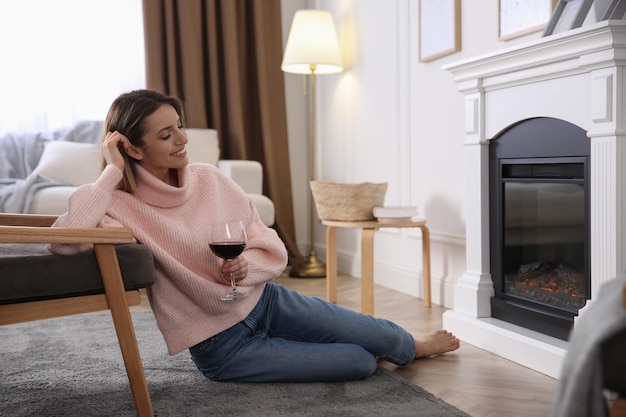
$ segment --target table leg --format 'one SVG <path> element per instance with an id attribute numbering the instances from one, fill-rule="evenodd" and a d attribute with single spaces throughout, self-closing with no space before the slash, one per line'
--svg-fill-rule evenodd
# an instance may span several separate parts
<path id="1" fill-rule="evenodd" d="M 431 307 L 432 304 L 431 299 L 431 282 L 430 259 L 430 236 L 429 229 L 425 225 L 420 227 L 422 232 L 422 236 L 423 278 L 423 285 L 424 297 L 423 301 L 425 307 Z"/>
<path id="2" fill-rule="evenodd" d="M 361 309 L 362 313 L 374 316 L 374 242 L 374 236 L 376 229 L 368 228 L 362 229 L 361 248 Z"/>
<path id="3" fill-rule="evenodd" d="M 327 226 L 326 233 L 326 273 L 327 295 L 327 301 L 334 303 L 337 303 L 337 259 L 336 236 L 337 227 Z"/>

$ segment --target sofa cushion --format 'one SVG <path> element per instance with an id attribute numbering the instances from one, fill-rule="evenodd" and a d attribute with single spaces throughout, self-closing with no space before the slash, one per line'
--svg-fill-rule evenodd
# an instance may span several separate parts
<path id="1" fill-rule="evenodd" d="M 76 191 L 77 187 L 73 186 L 55 186 L 40 188 L 32 197 L 28 212 L 32 214 L 47 214 L 60 215 L 64 213 L 68 210 L 68 204 L 70 196 Z"/>
<path id="2" fill-rule="evenodd" d="M 267 226 L 272 226 L 275 221 L 275 207 L 273 202 L 269 198 L 264 195 L 260 194 L 248 194 L 248 196 L 253 202 L 258 213 L 259 217 L 263 223 Z"/>
<path id="3" fill-rule="evenodd" d="M 73 255 L 59 255 L 50 253 L 45 244 L 1 244 L 0 249 L 0 304 L 8 304 L 73 296 L 99 294 L 104 293 L 94 250 Z M 151 286 L 155 280 L 154 260 L 151 253 L 145 245 L 137 244 L 116 245 L 116 251 L 126 290 L 133 290 Z"/>
<path id="4" fill-rule="evenodd" d="M 42 155 L 37 166 L 34 171 L 39 175 L 59 182 L 63 184 L 76 186 L 95 182 L 101 171 L 101 156 L 99 146 L 95 144 L 64 141 L 48 141 L 45 145 Z"/>
<path id="5" fill-rule="evenodd" d="M 213 165 L 217 165 L 220 156 L 220 152 L 217 131 L 212 129 L 187 128 L 186 131 L 188 139 L 188 142 L 186 146 L 188 159 L 190 163 L 200 162 L 204 163 L 208 163 Z"/>

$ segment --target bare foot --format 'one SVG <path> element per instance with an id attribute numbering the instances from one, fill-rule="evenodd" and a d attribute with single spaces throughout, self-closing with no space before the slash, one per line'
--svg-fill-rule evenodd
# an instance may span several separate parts
<path id="1" fill-rule="evenodd" d="M 451 333 L 445 330 L 435 330 L 415 339 L 416 349 L 415 358 L 421 358 L 453 351 L 460 347 L 460 340 Z"/>

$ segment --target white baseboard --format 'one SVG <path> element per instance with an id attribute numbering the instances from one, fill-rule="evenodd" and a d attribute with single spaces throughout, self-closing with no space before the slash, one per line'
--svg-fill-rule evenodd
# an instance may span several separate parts
<path id="1" fill-rule="evenodd" d="M 443 327 L 456 335 L 461 341 L 472 345 L 554 378 L 559 379 L 561 369 L 568 347 L 568 342 L 555 338 L 493 318 L 477 318 L 452 310 L 444 313 L 443 318 Z"/>

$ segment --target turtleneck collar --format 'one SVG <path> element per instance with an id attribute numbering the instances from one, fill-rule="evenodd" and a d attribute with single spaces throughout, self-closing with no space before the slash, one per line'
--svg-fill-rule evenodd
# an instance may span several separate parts
<path id="1" fill-rule="evenodd" d="M 172 186 L 155 177 L 140 165 L 136 164 L 135 175 L 140 199 L 146 203 L 154 206 L 166 208 L 175 207 L 184 203 L 191 197 L 193 190 L 193 183 L 188 164 L 183 168 L 178 170 L 178 175 L 179 187 Z"/>

